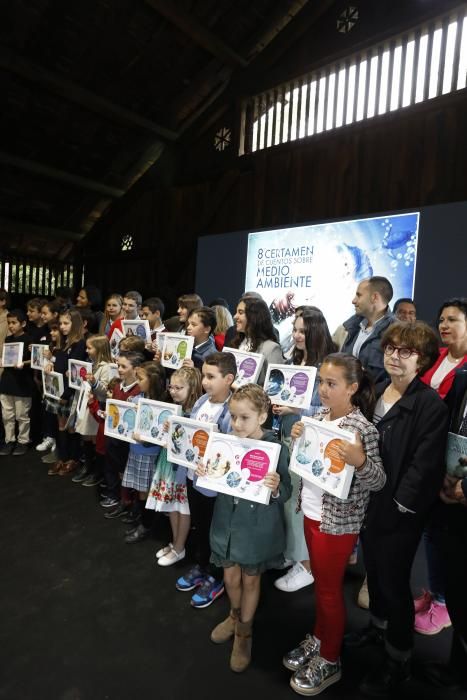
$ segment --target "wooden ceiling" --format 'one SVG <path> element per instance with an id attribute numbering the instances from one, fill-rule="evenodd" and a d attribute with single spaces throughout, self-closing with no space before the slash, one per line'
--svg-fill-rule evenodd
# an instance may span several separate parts
<path id="1" fill-rule="evenodd" d="M 292 27 L 308 27 L 333 4 L 332 0 L 87 0 L 72 3 L 66 0 L 18 0 L 0 5 L 0 77 L 3 108 L 0 113 L 0 251 L 2 255 L 15 254 L 64 259 L 99 219 L 149 168 L 155 167 L 165 149 L 182 144 L 233 84 L 252 72 L 275 45 L 285 47 L 284 36 L 289 32 L 288 42 L 293 41 Z"/>

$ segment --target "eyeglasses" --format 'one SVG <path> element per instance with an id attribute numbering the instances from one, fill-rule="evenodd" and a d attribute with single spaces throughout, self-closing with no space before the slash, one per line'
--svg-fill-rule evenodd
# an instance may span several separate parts
<path id="1" fill-rule="evenodd" d="M 183 386 L 169 385 L 168 390 L 170 391 L 168 392 L 176 391 L 180 391 L 184 389 L 184 387 Z"/>
<path id="2" fill-rule="evenodd" d="M 384 347 L 384 354 L 388 356 L 392 356 L 396 350 L 400 359 L 408 359 L 410 356 L 415 354 L 417 355 L 421 354 L 416 350 L 411 348 L 394 346 L 389 344 Z"/>

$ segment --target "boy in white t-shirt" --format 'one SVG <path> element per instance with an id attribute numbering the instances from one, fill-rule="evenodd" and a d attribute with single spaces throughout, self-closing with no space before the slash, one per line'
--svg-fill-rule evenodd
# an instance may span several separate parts
<path id="1" fill-rule="evenodd" d="M 223 571 L 210 563 L 210 555 L 209 534 L 216 493 L 196 486 L 196 476 L 193 482 L 193 473 L 188 470 L 187 488 L 194 539 L 193 547 L 196 563 L 189 572 L 177 580 L 176 586 L 179 591 L 190 591 L 196 589 L 191 600 L 192 606 L 196 608 L 207 607 L 224 592 Z M 231 387 L 236 375 L 236 362 L 232 353 L 214 352 L 205 359 L 202 369 L 203 378 L 202 383 L 205 393 L 195 404 L 191 413 L 192 419 L 216 424 L 220 432 L 227 433 L 231 432 L 230 415 L 227 402 L 231 394 Z"/>

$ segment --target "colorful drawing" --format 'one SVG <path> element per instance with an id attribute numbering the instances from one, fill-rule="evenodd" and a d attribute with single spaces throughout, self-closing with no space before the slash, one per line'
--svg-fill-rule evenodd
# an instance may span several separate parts
<path id="1" fill-rule="evenodd" d="M 209 440 L 203 462 L 206 469 L 206 474 L 198 478 L 197 483 L 204 488 L 231 495 L 235 497 L 265 504 L 269 503 L 271 491 L 268 487 L 264 486 L 264 479 L 267 474 L 276 471 L 281 447 L 278 443 L 238 438 L 233 435 L 221 435 L 213 432 Z"/>
<path id="2" fill-rule="evenodd" d="M 48 352 L 50 348 L 46 345 L 40 344 L 31 344 L 31 368 L 37 370 L 43 370 L 45 366 L 49 361 L 44 355 L 44 353 Z"/>
<path id="3" fill-rule="evenodd" d="M 43 388 L 43 392 L 46 397 L 57 400 L 62 396 L 64 390 L 63 374 L 54 372 L 42 372 Z"/>
<path id="4" fill-rule="evenodd" d="M 266 393 L 269 395 L 273 404 L 281 405 L 298 408 L 308 408 L 311 402 L 317 371 L 315 367 L 292 365 L 288 365 L 270 364 L 267 370 L 264 385 Z"/>
<path id="5" fill-rule="evenodd" d="M 145 342 L 145 344 L 151 344 L 151 333 L 149 324 L 148 320 L 139 319 L 133 320 L 128 320 L 124 319 L 126 320 L 122 320 L 122 325 L 123 333 L 125 337 L 134 336 L 142 338 Z"/>
<path id="6" fill-rule="evenodd" d="M 161 364 L 165 367 L 173 369 L 179 369 L 182 365 L 185 358 L 191 358 L 194 341 L 193 337 L 188 336 L 176 333 L 164 333 L 160 335 L 162 340 L 161 357 Z"/>
<path id="7" fill-rule="evenodd" d="M 138 408 L 135 431 L 138 435 L 138 439 L 165 447 L 167 442 L 167 435 L 166 424 L 170 417 L 180 415 L 182 410 L 179 405 L 142 398 L 138 403 Z"/>
<path id="8" fill-rule="evenodd" d="M 22 364 L 23 361 L 24 343 L 20 342 L 5 342 L 3 346 L 2 359 L 2 367 L 16 367 Z"/>
<path id="9" fill-rule="evenodd" d="M 128 442 L 134 443 L 133 434 L 136 425 L 137 405 L 130 402 L 120 401 L 113 399 L 107 399 L 106 404 L 106 412 L 104 432 L 107 436 Z"/>
<path id="10" fill-rule="evenodd" d="M 86 380 L 86 374 L 92 374 L 92 364 L 93 363 L 69 359 L 68 364 L 68 378 L 69 386 L 78 391 Z"/>
<path id="11" fill-rule="evenodd" d="M 168 460 L 176 464 L 179 464 L 193 469 L 197 468 L 198 461 L 204 457 L 206 446 L 211 433 L 217 428 L 214 424 L 181 417 L 182 416 L 171 416 L 168 422 L 169 428 L 168 432 L 167 445 Z"/>
<path id="12" fill-rule="evenodd" d="M 222 352 L 229 352 L 234 355 L 237 367 L 237 374 L 234 383 L 234 388 L 239 388 L 239 387 L 249 383 L 256 383 L 260 373 L 264 360 L 264 358 L 262 354 L 243 351 L 229 347 L 224 347 Z"/>
<path id="13" fill-rule="evenodd" d="M 343 430 L 324 421 L 303 417 L 304 430 L 299 440 L 295 443 L 290 462 L 290 470 L 307 480 L 339 498 L 346 498 L 348 494 L 354 473 L 354 467 L 348 464 L 341 458 L 337 449 L 343 439 L 353 443 L 355 439 L 354 434 L 347 430 Z"/>

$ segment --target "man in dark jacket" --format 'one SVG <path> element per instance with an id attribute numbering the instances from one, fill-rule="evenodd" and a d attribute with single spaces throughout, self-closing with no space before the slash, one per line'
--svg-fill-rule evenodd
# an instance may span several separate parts
<path id="1" fill-rule="evenodd" d="M 342 347 L 342 352 L 352 354 L 360 360 L 363 366 L 370 374 L 376 383 L 387 377 L 384 369 L 383 354 L 381 347 L 381 338 L 387 327 L 396 320 L 388 307 L 393 295 L 393 289 L 391 283 L 384 277 L 374 276 L 359 283 L 353 302 L 356 314 L 343 324 L 348 335 Z"/>

